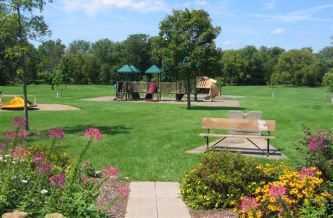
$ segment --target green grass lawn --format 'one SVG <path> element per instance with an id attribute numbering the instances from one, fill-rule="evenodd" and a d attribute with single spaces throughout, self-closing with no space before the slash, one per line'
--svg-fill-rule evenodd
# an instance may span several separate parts
<path id="1" fill-rule="evenodd" d="M 91 85 L 87 86 L 68 86 L 63 92 L 63 97 L 56 97 L 56 90 L 51 90 L 49 86 L 29 86 L 28 90 L 30 95 L 35 95 L 38 103 L 56 103 L 72 105 L 80 108 L 80 111 L 65 111 L 53 112 L 29 111 L 31 130 L 43 133 L 41 137 L 33 139 L 33 143 L 44 144 L 50 143 L 47 137 L 48 129 L 57 127 L 64 128 L 65 138 L 59 147 L 75 155 L 86 141 L 83 135 L 85 128 L 90 127 L 101 128 L 103 135 L 102 140 L 92 146 L 89 152 L 89 158 L 98 167 L 106 165 L 114 165 L 120 168 L 123 176 L 127 176 L 134 180 L 180 180 L 186 171 L 200 160 L 201 155 L 184 153 L 187 150 L 205 144 L 205 140 L 198 135 L 203 131 L 201 127 L 202 117 L 227 117 L 228 108 L 195 107 L 191 110 L 186 110 L 186 105 L 175 105 L 152 103 L 148 104 L 121 102 L 86 102 L 79 99 L 114 95 L 114 90 L 112 86 Z M 272 144 L 278 148 L 283 149 L 283 153 L 289 157 L 288 163 L 292 165 L 300 156 L 296 150 L 294 144 L 303 137 L 303 126 L 314 128 L 319 127 L 332 129 L 333 117 L 333 105 L 329 103 L 332 95 L 323 88 L 283 87 L 250 86 L 246 87 L 223 87 L 223 94 L 247 96 L 239 100 L 243 111 L 262 111 L 265 119 L 274 119 L 277 123 L 277 131 L 273 134 L 277 137 Z M 14 116 L 23 116 L 23 111 L 0 112 L 0 134 L 11 129 L 11 121 Z M 21 94 L 21 87 L 7 87 L 0 87 L 4 94 Z M 272 99 L 272 89 L 275 93 Z M 0 142 L 4 141 L 0 137 Z"/>

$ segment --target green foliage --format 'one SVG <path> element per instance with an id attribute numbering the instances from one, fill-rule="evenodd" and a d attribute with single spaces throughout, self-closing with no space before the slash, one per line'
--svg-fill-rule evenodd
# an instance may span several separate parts
<path id="1" fill-rule="evenodd" d="M 238 200 L 241 196 L 248 195 L 254 191 L 263 175 L 256 167 L 257 163 L 252 159 L 245 157 L 240 154 L 233 154 L 229 152 L 209 152 L 204 158 L 201 163 L 190 170 L 185 176 L 181 184 L 181 193 L 184 200 L 188 206 L 195 209 L 222 208 L 227 208 L 231 207 L 234 201 Z"/>
<path id="2" fill-rule="evenodd" d="M 303 49 L 301 50 L 291 50 L 282 54 L 279 58 L 278 62 L 274 69 L 274 72 L 271 79 L 273 83 L 278 84 L 301 85 L 314 86 L 319 85 L 321 81 L 321 77 L 319 69 L 319 64 L 311 50 L 307 49 Z"/>
<path id="3" fill-rule="evenodd" d="M 187 93 L 188 109 L 190 106 L 191 80 L 195 80 L 195 76 L 212 76 L 217 75 L 220 71 L 220 63 L 221 53 L 214 41 L 220 32 L 220 28 L 213 26 L 208 13 L 203 10 L 191 10 L 185 9 L 184 11 L 180 10 L 175 10 L 166 18 L 160 23 L 160 29 L 159 36 L 154 42 L 153 51 L 161 60 L 163 69 L 172 79 L 182 79 L 187 81 Z"/>
<path id="4" fill-rule="evenodd" d="M 321 203 L 316 199 L 312 199 L 307 202 L 304 203 L 299 209 L 299 213 L 300 213 L 298 217 L 301 218 L 322 218 L 320 217 L 332 218 L 333 216 L 329 211 L 329 208 L 332 202 L 327 202 L 319 207 L 318 208 L 318 204 Z"/>
<path id="5" fill-rule="evenodd" d="M 332 69 L 326 73 L 323 78 L 323 83 L 322 81 L 323 86 L 326 86 L 329 90 L 329 91 L 333 92 L 333 69 Z"/>

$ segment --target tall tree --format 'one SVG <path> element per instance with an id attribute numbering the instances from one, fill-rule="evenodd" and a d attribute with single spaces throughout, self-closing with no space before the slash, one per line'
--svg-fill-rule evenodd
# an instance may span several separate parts
<path id="1" fill-rule="evenodd" d="M 56 39 L 58 40 L 50 40 L 43 42 L 42 43 L 38 48 L 39 58 L 40 56 L 41 65 L 40 70 L 45 77 L 46 77 L 48 81 L 47 82 L 51 84 L 51 88 L 54 89 L 54 80 L 56 69 L 60 61 L 64 54 L 65 50 L 65 45 L 63 44 L 62 43 L 60 39 Z"/>
<path id="2" fill-rule="evenodd" d="M 29 130 L 29 124 L 27 102 L 28 102 L 27 95 L 27 84 L 26 65 L 27 57 L 29 49 L 29 45 L 28 40 L 35 40 L 49 33 L 47 25 L 44 21 L 43 16 L 39 15 L 33 15 L 36 10 L 42 11 L 47 2 L 51 2 L 51 0 L 2 0 L 0 3 L 4 11 L 6 11 L 8 16 L 15 18 L 17 24 L 12 27 L 17 28 L 17 43 L 12 47 L 6 49 L 7 55 L 14 58 L 14 57 L 19 58 L 19 65 L 22 71 L 23 92 L 24 100 L 24 115 L 26 120 L 25 127 L 26 130 Z M 1 30 L 0 34 L 4 34 Z"/>
<path id="3" fill-rule="evenodd" d="M 143 73 L 146 69 L 152 65 L 151 58 L 151 49 L 150 38 L 148 35 L 144 34 L 132 34 L 134 35 L 129 35 L 127 39 L 123 42 L 124 44 L 124 48 L 126 63 L 132 64 L 139 68 Z"/>
<path id="4" fill-rule="evenodd" d="M 322 78 L 320 74 L 318 62 L 310 49 L 306 48 L 306 49 L 295 50 L 291 50 L 282 54 L 279 58 L 278 62 L 274 69 L 274 73 L 272 75 L 272 82 L 275 83 L 295 85 L 303 85 L 314 86 L 320 84 Z"/>
<path id="5" fill-rule="evenodd" d="M 161 57 L 163 70 L 167 73 L 171 74 L 174 78 L 186 80 L 187 86 L 187 108 L 190 109 L 191 105 L 190 95 L 191 91 L 191 80 L 195 80 L 195 77 L 201 75 L 205 75 L 209 76 L 217 74 L 220 70 L 220 65 L 221 51 L 216 46 L 214 41 L 220 32 L 220 27 L 214 27 L 211 22 L 209 15 L 205 10 L 190 10 L 187 9 L 183 10 L 175 10 L 160 23 L 160 29 L 159 36 L 154 47 L 154 53 Z"/>
<path id="6" fill-rule="evenodd" d="M 68 52 L 74 54 L 83 53 L 87 53 L 89 52 L 91 47 L 91 43 L 87 41 L 83 40 L 74 40 L 74 41 L 70 43 L 68 48 Z"/>

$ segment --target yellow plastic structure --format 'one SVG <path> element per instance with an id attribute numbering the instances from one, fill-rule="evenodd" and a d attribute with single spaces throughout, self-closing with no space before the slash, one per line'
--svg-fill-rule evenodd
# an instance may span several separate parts
<path id="1" fill-rule="evenodd" d="M 200 77 L 198 80 L 196 87 L 196 88 L 201 89 L 209 89 L 209 95 L 204 97 L 204 101 L 210 101 L 214 98 L 220 95 L 220 91 L 218 86 L 216 85 L 217 81 L 213 79 L 206 77 Z"/>
<path id="2" fill-rule="evenodd" d="M 16 96 L 14 97 L 6 103 L 1 106 L 1 109 L 6 110 L 14 110 L 23 109 L 24 107 L 24 99 L 20 96 Z M 28 101 L 28 107 L 29 109 L 37 106 Z"/>

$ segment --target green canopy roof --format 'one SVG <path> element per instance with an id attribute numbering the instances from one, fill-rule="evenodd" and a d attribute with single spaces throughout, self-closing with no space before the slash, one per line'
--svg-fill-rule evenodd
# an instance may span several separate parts
<path id="1" fill-rule="evenodd" d="M 117 73 L 133 73 L 133 74 L 141 72 L 134 66 L 132 64 L 131 66 L 126 64 L 127 65 L 122 66 L 121 68 L 117 70 Z"/>
<path id="2" fill-rule="evenodd" d="M 140 73 L 140 70 L 133 65 L 131 65 L 129 66 L 137 72 L 135 73 Z"/>
<path id="3" fill-rule="evenodd" d="M 160 68 L 159 69 L 156 65 L 152 65 L 150 68 L 145 71 L 145 73 L 150 74 L 160 74 L 162 72 Z"/>

